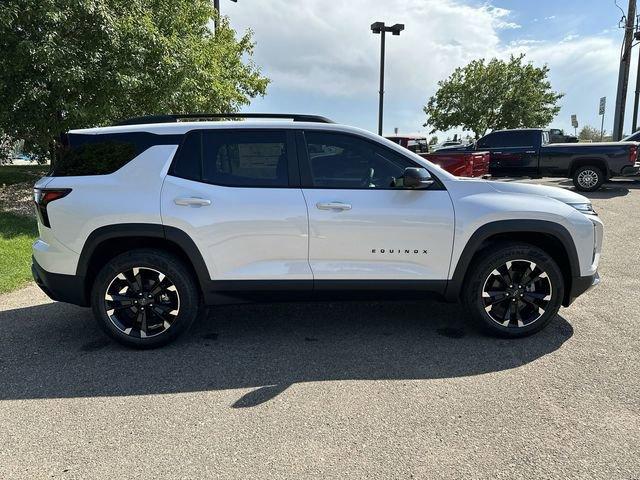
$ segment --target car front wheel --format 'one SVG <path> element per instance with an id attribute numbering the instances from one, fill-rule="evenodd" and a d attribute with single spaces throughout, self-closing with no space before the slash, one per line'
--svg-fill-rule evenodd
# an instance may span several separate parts
<path id="1" fill-rule="evenodd" d="M 192 274 L 178 258 L 164 251 L 151 249 L 139 249 L 122 254 L 109 261 L 97 275 L 92 292 L 92 307 L 94 315 L 100 326 L 108 335 L 120 343 L 133 348 L 150 348 L 162 346 L 170 342 L 188 329 L 198 315 L 200 306 L 199 291 Z"/>
<path id="2" fill-rule="evenodd" d="M 484 251 L 472 265 L 464 287 L 463 300 L 476 324 L 489 333 L 504 337 L 523 337 L 537 332 L 546 326 L 554 317 L 560 308 L 564 292 L 564 284 L 562 274 L 556 262 L 544 251 L 532 245 L 524 244 L 501 244 Z"/>

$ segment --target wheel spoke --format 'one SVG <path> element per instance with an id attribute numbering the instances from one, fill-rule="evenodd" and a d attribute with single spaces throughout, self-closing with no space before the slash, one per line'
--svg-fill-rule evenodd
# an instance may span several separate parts
<path id="1" fill-rule="evenodd" d="M 135 300 L 127 296 L 121 295 L 107 295 L 106 300 L 112 303 L 111 307 L 115 310 L 120 310 L 130 308 L 135 305 Z"/>
<path id="2" fill-rule="evenodd" d="M 537 267 L 535 263 L 531 262 L 530 261 L 529 267 L 528 265 L 527 269 L 522 275 L 520 279 L 520 284 L 522 285 L 526 285 L 532 282 L 530 275 L 535 271 L 536 267 Z"/>
<path id="3" fill-rule="evenodd" d="M 133 268 L 133 273 L 135 282 L 137 289 L 136 291 L 139 292 L 143 290 L 142 272 L 141 274 L 142 269 L 135 267 L 137 268 Z"/>
<path id="4" fill-rule="evenodd" d="M 138 313 L 137 321 L 139 324 L 140 331 L 146 335 L 147 329 L 147 316 L 146 309 L 142 308 L 141 308 Z"/>
<path id="5" fill-rule="evenodd" d="M 535 300 L 543 300 L 547 301 L 550 300 L 550 295 L 545 293 L 537 292 L 527 292 L 523 293 L 525 300 L 527 297 Z"/>
<path id="6" fill-rule="evenodd" d="M 152 283 L 153 288 L 150 292 L 150 294 L 154 297 L 160 293 L 166 288 L 164 285 L 166 277 L 164 277 L 164 278 L 157 281 L 153 284 Z"/>
<path id="7" fill-rule="evenodd" d="M 524 297 L 523 298 L 523 303 L 525 303 L 533 307 L 535 312 L 539 314 L 542 314 L 546 311 L 539 305 L 538 305 L 532 301 L 529 300 Z"/>
<path id="8" fill-rule="evenodd" d="M 489 305 L 496 303 L 503 300 L 508 297 L 507 296 L 507 292 L 504 290 L 492 290 L 488 291 L 484 291 L 482 295 L 484 299 L 491 299 L 487 301 L 489 301 Z"/>
<path id="9" fill-rule="evenodd" d="M 129 289 L 135 292 L 138 292 L 139 290 L 136 282 L 134 278 L 133 281 L 128 275 L 124 273 L 120 273 L 117 278 L 126 282 Z M 131 274 L 130 270 L 128 273 Z"/>

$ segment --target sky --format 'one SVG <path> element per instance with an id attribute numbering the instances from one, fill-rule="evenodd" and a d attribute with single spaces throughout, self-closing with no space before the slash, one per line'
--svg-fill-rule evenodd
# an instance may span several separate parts
<path id="1" fill-rule="evenodd" d="M 245 111 L 303 113 L 324 115 L 338 122 L 377 131 L 380 36 L 371 33 L 370 24 L 381 20 L 387 24 L 404 23 L 405 29 L 400 36 L 387 35 L 384 134 L 392 133 L 395 127 L 402 133 L 428 133 L 429 129 L 422 126 L 426 119 L 423 108 L 429 97 L 435 93 L 438 81 L 447 78 L 454 69 L 478 58 L 508 58 L 510 54 L 526 53 L 526 59 L 537 66 L 549 65 L 552 88 L 566 95 L 560 100 L 561 110 L 550 126 L 572 132 L 570 116 L 576 113 L 580 127 L 589 125 L 600 128 L 601 119 L 597 112 L 600 97 L 607 96 L 605 130 L 611 131 L 623 30 L 619 26 L 622 13 L 611 0 L 268 0 L 220 0 L 222 13 L 239 33 L 251 29 L 256 44 L 253 60 L 272 81 L 265 97 L 255 99 Z M 635 48 L 630 80 L 624 132 L 630 132 L 638 53 Z M 627 0 L 616 0 L 626 13 Z M 441 139 L 454 132 L 439 132 Z"/>

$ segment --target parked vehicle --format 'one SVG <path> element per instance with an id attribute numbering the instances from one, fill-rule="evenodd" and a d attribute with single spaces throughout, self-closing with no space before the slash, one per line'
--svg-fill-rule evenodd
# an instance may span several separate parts
<path id="1" fill-rule="evenodd" d="M 441 149 L 428 154 L 421 154 L 420 156 L 441 167 L 452 174 L 461 177 L 473 177 L 480 178 L 489 176 L 489 168 L 490 156 L 489 152 L 484 151 L 472 151 L 468 152 L 462 151 L 451 151 L 447 149 Z"/>
<path id="2" fill-rule="evenodd" d="M 433 151 L 435 151 L 439 150 L 443 148 L 459 146 L 462 146 L 463 144 L 461 141 L 457 140 L 448 140 L 436 145 L 433 147 Z"/>
<path id="3" fill-rule="evenodd" d="M 569 135 L 565 135 L 564 131 L 560 129 L 549 129 L 549 143 L 577 143 L 579 139 L 575 136 Z"/>
<path id="4" fill-rule="evenodd" d="M 389 140 L 402 146 L 415 153 L 429 153 L 429 147 L 427 138 L 421 135 L 392 135 L 385 137 Z"/>
<path id="5" fill-rule="evenodd" d="M 488 176 L 489 168 L 489 156 L 488 152 L 451 152 L 445 151 L 439 153 L 436 149 L 433 153 L 429 153 L 428 145 L 425 137 L 407 135 L 403 136 L 396 135 L 385 137 L 388 139 L 431 161 L 454 175 L 464 177 L 484 177 Z M 444 142 L 454 145 L 462 145 L 457 141 Z"/>
<path id="6" fill-rule="evenodd" d="M 638 131 L 637 131 L 631 135 L 621 140 L 624 142 L 632 141 L 635 142 L 640 142 L 640 130 Z"/>
<path id="7" fill-rule="evenodd" d="M 594 191 L 600 188 L 605 181 L 612 177 L 634 175 L 640 170 L 640 163 L 638 159 L 638 143 L 628 142 L 549 144 L 549 132 L 542 129 L 517 129 L 492 132 L 478 140 L 476 144 L 465 147 L 451 148 L 446 151 L 489 151 L 491 156 L 489 170 L 491 175 L 495 177 L 507 176 L 512 177 L 526 176 L 535 178 L 543 176 L 572 178 L 576 189 L 583 191 Z"/>
<path id="8" fill-rule="evenodd" d="M 290 115 L 291 122 L 180 121 L 189 116 L 165 116 L 129 120 L 124 125 L 70 131 L 51 173 L 37 182 L 34 191 L 40 237 L 33 244 L 33 275 L 38 284 L 52 299 L 92 307 L 97 322 L 108 335 L 125 345 L 144 348 L 166 344 L 188 329 L 204 305 L 313 298 L 426 298 L 431 295 L 465 303 L 473 321 L 491 333 L 507 337 L 522 337 L 540 330 L 565 306 L 599 281 L 597 272 L 604 229 L 587 198 L 559 188 L 455 177 L 399 145 L 363 130 L 331 123 L 321 117 Z M 243 115 L 225 114 L 211 118 L 229 118 Z M 260 115 L 278 119 L 284 115 Z"/>

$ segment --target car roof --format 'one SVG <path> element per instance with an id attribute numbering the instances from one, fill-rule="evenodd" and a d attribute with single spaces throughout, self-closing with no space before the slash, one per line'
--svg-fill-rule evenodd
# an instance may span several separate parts
<path id="1" fill-rule="evenodd" d="M 539 128 L 515 128 L 513 129 L 504 129 L 494 130 L 490 133 L 502 132 L 519 131 L 548 131 L 547 129 Z"/>
<path id="2" fill-rule="evenodd" d="M 69 130 L 68 134 L 108 134 L 142 132 L 164 135 L 184 134 L 192 130 L 207 129 L 284 129 L 311 129 L 340 131 L 356 133 L 371 133 L 359 128 L 333 123 L 278 121 L 182 121 L 178 122 L 156 123 L 127 125 L 120 125 Z"/>
<path id="3" fill-rule="evenodd" d="M 392 135 L 385 135 L 385 138 L 392 139 L 426 139 L 426 135 L 416 134 L 408 134 L 404 135 L 400 134 L 396 134 Z"/>

